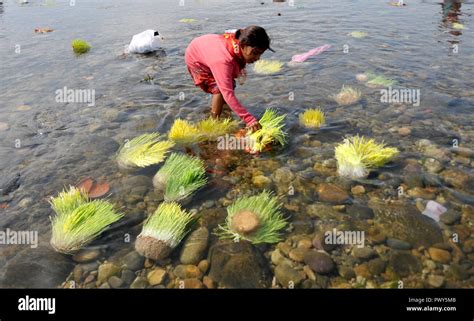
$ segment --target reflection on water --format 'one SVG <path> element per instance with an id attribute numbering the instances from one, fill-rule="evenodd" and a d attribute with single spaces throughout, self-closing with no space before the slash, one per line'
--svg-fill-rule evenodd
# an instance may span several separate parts
<path id="1" fill-rule="evenodd" d="M 209 97 L 194 87 L 184 64 L 184 50 L 192 39 L 204 33 L 220 33 L 224 30 L 256 23 L 265 27 L 271 35 L 276 53 L 264 53 L 264 59 L 277 59 L 285 63 L 282 72 L 274 76 L 255 75 L 250 68 L 247 83 L 237 88 L 237 95 L 253 114 L 260 117 L 266 107 L 273 107 L 288 115 L 289 145 L 255 157 L 239 151 L 221 152 L 207 146 L 195 147 L 194 153 L 206 159 L 211 182 L 185 206 L 205 213 L 203 225 L 212 226 L 222 222 L 221 211 L 238 196 L 254 193 L 266 187 L 284 195 L 290 181 L 297 193 L 281 198 L 294 230 L 285 237 L 288 244 L 298 244 L 297 233 L 310 237 L 316 232 L 342 222 L 366 228 L 374 222 L 356 218 L 347 205 L 344 209 L 320 200 L 316 188 L 326 181 L 343 186 L 357 205 L 367 209 L 369 199 L 395 197 L 402 181 L 408 191 L 406 202 L 423 208 L 428 200 L 436 200 L 464 218 L 443 226 L 443 233 L 459 232 L 467 243 L 472 238 L 467 225 L 473 220 L 465 206 L 472 191 L 455 182 L 457 178 L 472 176 L 473 123 L 474 97 L 472 72 L 474 65 L 472 3 L 449 1 L 439 2 L 411 2 L 403 8 L 392 7 L 383 1 L 299 1 L 294 5 L 256 1 L 228 1 L 224 9 L 221 1 L 187 1 L 184 7 L 174 1 L 80 1 L 74 7 L 62 2 L 35 2 L 25 5 L 9 2 L 0 7 L 1 64 L 0 69 L 0 154 L 1 184 L 20 172 L 19 186 L 10 195 L 0 195 L 0 228 L 39 230 L 41 254 L 39 258 L 15 247 L 0 247 L 0 266 L 10 286 L 57 286 L 71 270 L 72 261 L 49 253 L 50 213 L 48 197 L 88 176 L 109 182 L 112 188 L 110 199 L 127 213 L 123 223 L 91 245 L 102 248 L 100 259 L 118 257 L 130 250 L 130 244 L 124 245 L 120 233 L 138 234 L 144 217 L 155 209 L 162 199 L 151 187 L 151 179 L 159 165 L 129 174 L 118 171 L 113 156 L 125 140 L 150 131 L 166 132 L 176 117 L 197 121 L 208 115 Z M 364 182 L 365 194 L 353 196 L 350 185 L 337 177 L 333 148 L 344 135 L 363 134 L 401 149 L 402 156 L 395 166 L 381 169 L 373 174 L 377 180 Z M 396 80 L 400 87 L 421 90 L 421 106 L 397 103 L 385 104 L 380 102 L 380 91 L 356 80 L 354 75 L 370 71 Z M 155 55 L 123 55 L 123 50 L 133 35 L 149 28 L 157 28 L 165 38 L 163 51 Z M 298 116 L 302 109 L 320 107 L 327 113 L 327 122 L 337 125 L 319 132 L 307 132 L 298 126 Z M 57 103 L 54 91 L 66 87 L 76 89 L 94 89 L 96 102 L 94 107 L 79 103 Z M 363 93 L 359 104 L 341 107 L 329 97 L 341 90 L 342 85 L 351 85 Z M 327 43 L 332 45 L 330 50 L 299 65 L 287 64 L 293 56 Z M 78 58 L 72 53 L 69 42 L 77 37 L 92 43 L 92 51 Z M 63 264 L 45 277 L 35 277 L 26 264 L 33 256 L 41 268 Z M 459 247 L 463 255 L 452 260 L 465 268 L 472 258 L 463 242 Z M 367 37 L 358 40 L 347 35 L 353 31 L 367 32 Z M 346 263 L 347 256 L 337 251 L 332 254 L 335 260 Z M 52 33 L 34 34 L 34 28 L 54 28 Z M 466 279 L 451 281 L 453 286 L 465 286 Z M 384 243 L 376 249 L 385 253 L 392 250 Z M 427 286 L 418 274 L 414 286 Z M 431 273 L 444 274 L 438 262 Z M 468 151 L 452 149 L 454 141 Z M 446 190 L 446 180 L 459 194 Z M 179 23 L 180 19 L 196 19 L 195 23 Z M 462 23 L 465 29 L 453 29 L 453 23 Z M 172 259 L 172 266 L 179 263 L 177 253 Z M 336 273 L 330 282 L 341 282 Z M 453 44 L 458 44 L 458 52 L 453 52 Z M 24 273 L 31 273 L 33 277 L 25 279 Z M 406 174 L 415 168 L 417 175 Z"/>

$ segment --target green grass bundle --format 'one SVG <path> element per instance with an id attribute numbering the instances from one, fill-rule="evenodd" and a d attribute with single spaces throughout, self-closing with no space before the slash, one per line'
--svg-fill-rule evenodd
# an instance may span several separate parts
<path id="1" fill-rule="evenodd" d="M 224 135 L 229 134 L 236 130 L 238 125 L 238 122 L 229 118 L 225 119 L 216 119 L 212 118 L 205 119 L 201 121 L 197 124 L 197 128 L 201 136 L 207 140 L 211 141 L 215 140 L 219 137 Z"/>
<path id="2" fill-rule="evenodd" d="M 287 227 L 287 222 L 280 211 L 281 205 L 276 198 L 269 191 L 264 191 L 258 195 L 247 197 L 242 197 L 238 199 L 226 209 L 228 214 L 226 220 L 225 225 L 219 225 L 216 232 L 219 237 L 223 239 L 233 239 L 234 241 L 245 240 L 249 241 L 254 244 L 267 243 L 276 243 L 282 240 L 282 231 Z"/>
<path id="3" fill-rule="evenodd" d="M 378 87 L 387 87 L 395 85 L 397 82 L 394 80 L 386 77 L 382 75 L 377 75 L 373 73 L 369 72 L 366 72 L 367 78 L 367 84 L 371 86 Z"/>
<path id="4" fill-rule="evenodd" d="M 259 121 L 262 128 L 248 135 L 249 140 L 251 147 L 250 149 L 252 153 L 261 152 L 268 144 L 278 143 L 283 146 L 286 142 L 286 134 L 283 130 L 286 114 L 282 115 L 278 115 L 276 111 L 272 109 L 266 109 L 264 114 Z"/>
<path id="5" fill-rule="evenodd" d="M 382 142 L 381 144 L 377 143 L 372 139 L 368 139 L 362 136 L 354 136 L 349 138 L 344 139 L 343 143 L 339 144 L 335 149 L 335 157 L 337 161 L 338 168 L 338 172 L 340 176 L 348 177 L 354 179 L 366 177 L 369 173 L 371 169 L 383 166 L 400 152 L 395 148 L 387 147 Z"/>
<path id="6" fill-rule="evenodd" d="M 79 190 L 71 186 L 69 191 L 64 191 L 50 201 L 52 207 L 56 214 L 51 220 L 52 224 L 52 233 L 51 244 L 56 251 L 67 254 L 72 253 L 78 250 L 94 239 L 113 223 L 123 217 L 123 214 L 117 213 L 114 209 L 113 204 L 103 200 L 99 200 L 89 201 L 87 197 L 81 194 Z"/>
<path id="7" fill-rule="evenodd" d="M 151 216 L 144 222 L 142 230 L 135 243 L 135 248 L 137 252 L 146 257 L 155 260 L 161 260 L 167 258 L 175 247 L 179 244 L 189 231 L 190 226 L 196 220 L 195 216 L 181 209 L 180 205 L 176 203 L 168 203 L 166 202 L 161 204 Z"/>
<path id="8" fill-rule="evenodd" d="M 74 52 L 77 54 L 83 54 L 89 51 L 91 48 L 90 44 L 83 40 L 79 39 L 74 39 L 71 44 L 72 47 Z"/>
<path id="9" fill-rule="evenodd" d="M 326 124 L 324 113 L 319 109 L 309 109 L 304 112 L 304 113 L 300 114 L 299 118 L 300 122 L 301 125 L 308 128 L 318 128 Z"/>
<path id="10" fill-rule="evenodd" d="M 122 168 L 127 168 L 144 167 L 162 162 L 164 160 L 169 149 L 176 145 L 171 140 L 163 140 L 163 136 L 158 133 L 151 133 L 149 134 L 144 134 L 134 138 L 123 145 L 119 150 L 117 158 L 118 165 Z"/>
<path id="11" fill-rule="evenodd" d="M 199 158 L 183 154 L 173 153 L 170 156 L 162 167 L 156 174 L 153 179 L 153 183 L 156 189 L 164 191 L 164 197 L 166 201 L 178 201 L 186 198 L 194 192 L 206 184 L 207 180 L 205 174 L 205 169 L 204 162 Z"/>

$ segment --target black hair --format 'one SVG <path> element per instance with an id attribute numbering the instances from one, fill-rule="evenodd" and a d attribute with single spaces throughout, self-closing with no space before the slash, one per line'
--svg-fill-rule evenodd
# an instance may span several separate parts
<path id="1" fill-rule="evenodd" d="M 270 44 L 271 40 L 267 33 L 266 33 L 265 29 L 259 26 L 252 26 L 247 27 L 243 29 L 239 29 L 236 31 L 235 36 L 239 41 L 242 46 L 248 46 L 256 48 L 263 50 L 266 50 L 270 48 Z"/>

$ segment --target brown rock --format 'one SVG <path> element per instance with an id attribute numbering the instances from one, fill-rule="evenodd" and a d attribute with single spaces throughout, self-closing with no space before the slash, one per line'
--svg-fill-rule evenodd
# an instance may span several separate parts
<path id="1" fill-rule="evenodd" d="M 428 250 L 428 252 L 432 260 L 443 264 L 448 264 L 451 260 L 451 255 L 448 251 L 432 247 L 431 246 Z"/>
<path id="2" fill-rule="evenodd" d="M 289 258 L 297 262 L 303 262 L 305 254 L 308 252 L 308 249 L 300 248 L 294 248 L 296 249 L 292 249 L 289 254 Z"/>
<path id="3" fill-rule="evenodd" d="M 411 129 L 407 127 L 402 127 L 398 129 L 398 132 L 400 136 L 407 136 L 411 134 Z"/>
<path id="4" fill-rule="evenodd" d="M 212 289 L 216 287 L 215 286 L 214 282 L 210 277 L 206 276 L 203 279 L 203 283 L 208 289 Z"/>
<path id="5" fill-rule="evenodd" d="M 341 188 L 333 184 L 327 183 L 321 183 L 317 188 L 317 192 L 319 196 L 319 199 L 324 202 L 328 202 L 332 204 L 340 204 L 344 203 L 349 200 L 349 196 L 348 193 Z"/>
<path id="6" fill-rule="evenodd" d="M 173 273 L 178 277 L 182 279 L 189 279 L 198 278 L 202 277 L 202 272 L 197 266 L 191 265 L 179 265 L 174 269 Z"/>
<path id="7" fill-rule="evenodd" d="M 360 185 L 357 185 L 351 188 L 351 193 L 354 195 L 360 195 L 365 193 L 366 192 L 364 186 Z"/>
<path id="8" fill-rule="evenodd" d="M 148 281 L 151 286 L 162 284 L 164 280 L 167 274 L 167 273 L 164 269 L 158 268 L 156 268 L 148 273 L 147 278 Z"/>

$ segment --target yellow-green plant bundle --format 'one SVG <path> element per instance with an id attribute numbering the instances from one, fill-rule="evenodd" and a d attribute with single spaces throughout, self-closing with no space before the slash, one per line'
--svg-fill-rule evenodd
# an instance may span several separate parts
<path id="1" fill-rule="evenodd" d="M 72 47 L 74 52 L 78 54 L 83 54 L 89 51 L 91 48 L 90 44 L 83 40 L 79 39 L 74 39 L 71 44 Z"/>
<path id="2" fill-rule="evenodd" d="M 356 38 L 363 38 L 367 37 L 368 34 L 366 32 L 360 31 L 354 31 L 349 33 L 350 36 Z"/>
<path id="3" fill-rule="evenodd" d="M 117 161 L 120 167 L 125 168 L 144 167 L 159 163 L 164 160 L 169 149 L 173 147 L 175 143 L 169 140 L 165 140 L 163 136 L 158 133 L 152 133 L 148 134 L 144 134 L 134 138 L 123 145 L 118 152 Z"/>
<path id="4" fill-rule="evenodd" d="M 164 191 L 164 197 L 166 201 L 178 201 L 186 198 L 194 192 L 206 184 L 206 180 L 204 162 L 199 158 L 182 154 L 172 153 L 160 170 L 156 174 L 153 179 L 153 183 L 156 189 Z"/>
<path id="5" fill-rule="evenodd" d="M 282 63 L 276 60 L 258 60 L 255 64 L 253 69 L 255 73 L 262 74 L 272 74 L 276 73 L 280 71 L 283 65 Z"/>
<path id="6" fill-rule="evenodd" d="M 340 105 L 350 105 L 355 103 L 359 101 L 361 97 L 361 93 L 360 91 L 349 86 L 344 86 L 344 84 L 341 90 L 338 94 L 332 96 L 333 99 Z"/>
<path id="7" fill-rule="evenodd" d="M 224 225 L 219 225 L 215 234 L 224 239 L 233 239 L 234 241 L 245 240 L 249 241 L 254 244 L 267 243 L 276 243 L 282 240 L 282 233 L 287 225 L 287 222 L 280 211 L 281 205 L 276 198 L 269 191 L 264 191 L 258 195 L 247 197 L 242 197 L 238 199 L 226 209 L 228 214 Z"/>
<path id="8" fill-rule="evenodd" d="M 180 119 L 176 119 L 171 128 L 168 134 L 168 138 L 178 144 L 183 145 L 187 145 L 203 141 L 204 139 L 199 130 L 195 125 L 188 121 Z"/>
<path id="9" fill-rule="evenodd" d="M 304 113 L 300 114 L 299 118 L 300 122 L 301 125 L 308 128 L 318 128 L 324 125 L 325 125 L 325 114 L 320 110 L 322 109 L 307 109 Z"/>
<path id="10" fill-rule="evenodd" d="M 278 115 L 276 111 L 272 109 L 266 109 L 264 114 L 259 121 L 262 128 L 248 135 L 248 140 L 251 146 L 250 150 L 254 153 L 262 151 L 268 144 L 278 143 L 283 146 L 286 142 L 286 134 L 283 130 L 286 114 L 282 115 Z"/>
<path id="11" fill-rule="evenodd" d="M 137 252 L 146 257 L 155 260 L 161 260 L 167 258 L 174 248 L 179 244 L 189 231 L 190 226 L 195 220 L 195 216 L 183 210 L 179 204 L 175 203 L 168 203 L 166 202 L 161 204 L 151 216 L 144 222 L 142 230 L 135 243 L 135 248 Z"/>
<path id="12" fill-rule="evenodd" d="M 200 136 L 207 140 L 211 141 L 215 140 L 219 137 L 232 132 L 235 131 L 238 125 L 238 122 L 229 118 L 225 119 L 217 119 L 210 117 L 210 118 L 202 120 L 197 124 L 197 128 L 200 134 Z"/>
<path id="13" fill-rule="evenodd" d="M 384 165 L 396 156 L 399 152 L 396 148 L 388 147 L 382 143 L 377 143 L 372 139 L 368 139 L 359 135 L 347 138 L 335 148 L 335 156 L 338 166 L 338 172 L 340 176 L 348 177 L 353 179 L 365 177 L 368 175 L 370 170 Z"/>
<path id="14" fill-rule="evenodd" d="M 103 200 L 99 200 L 89 201 L 87 197 L 81 193 L 81 191 L 74 187 L 70 187 L 69 191 L 64 191 L 50 201 L 52 207 L 56 214 L 51 220 L 52 224 L 52 233 L 51 244 L 56 251 L 68 254 L 78 250 L 91 241 L 106 229 L 110 225 L 120 219 L 124 215 L 115 211 L 113 204 Z"/>

